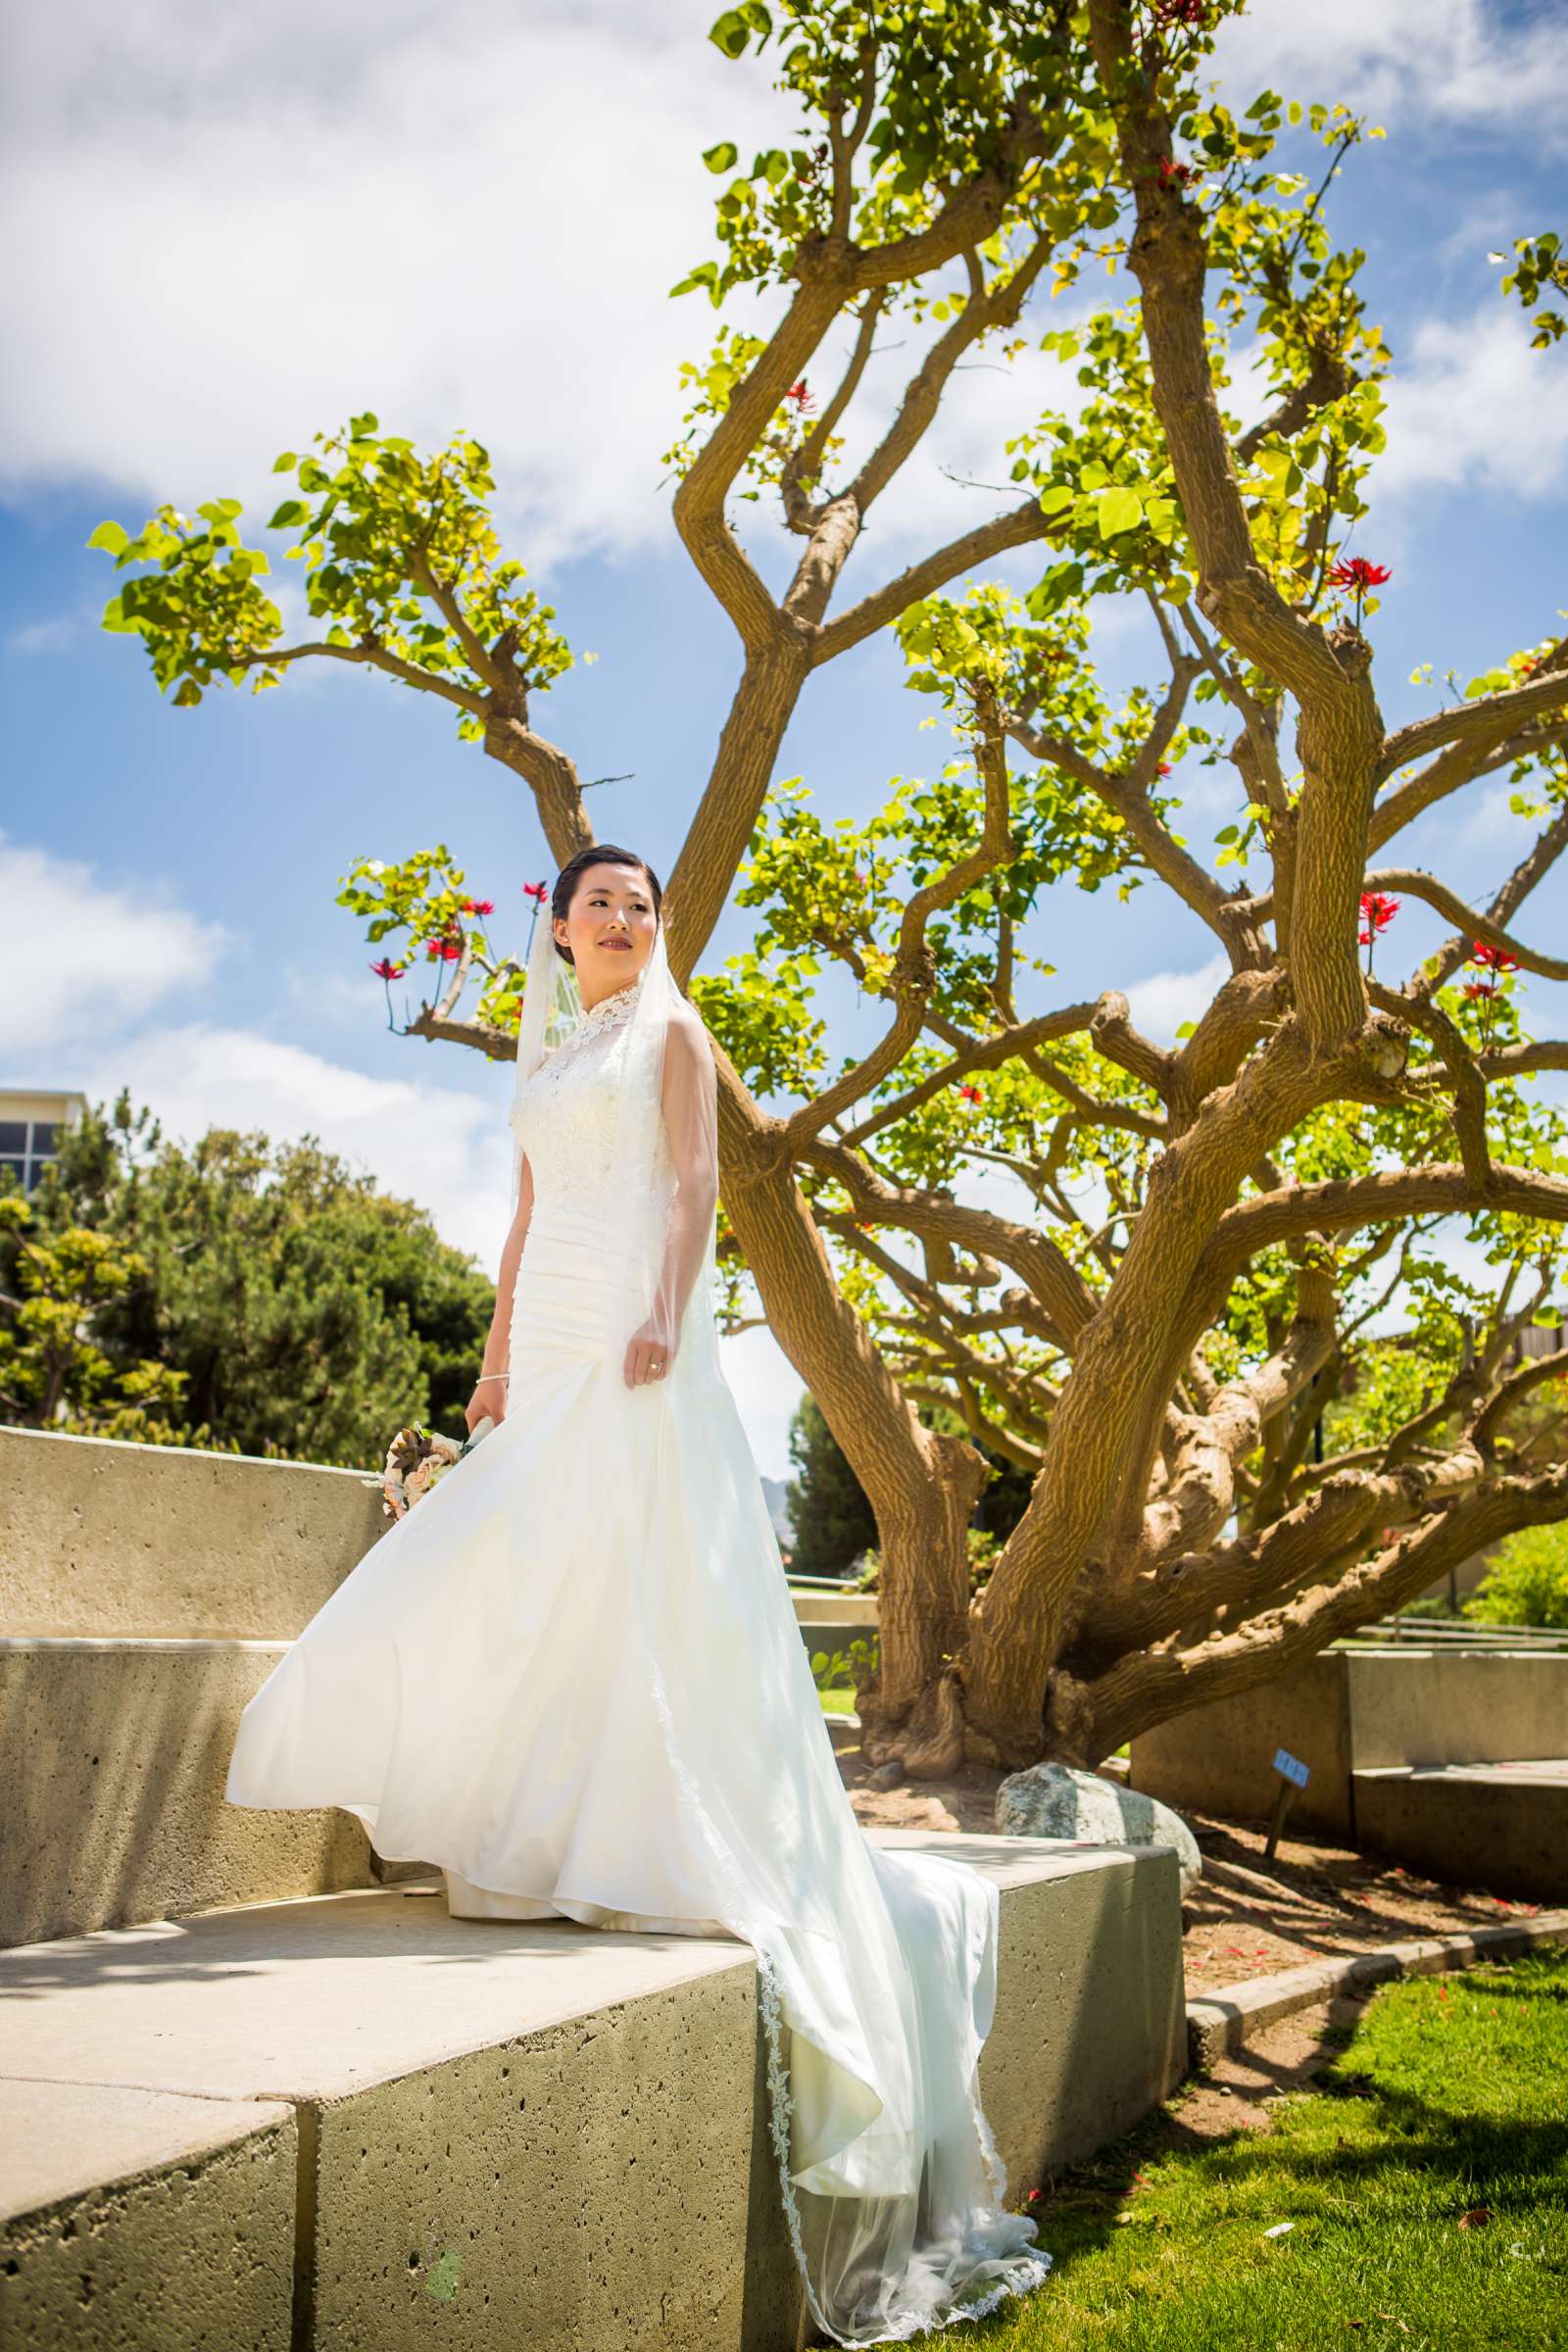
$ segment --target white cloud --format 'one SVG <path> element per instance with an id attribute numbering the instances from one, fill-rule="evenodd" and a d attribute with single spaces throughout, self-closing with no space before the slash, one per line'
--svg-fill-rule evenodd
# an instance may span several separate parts
<path id="1" fill-rule="evenodd" d="M 502 15 L 479 0 L 450 0 L 441 11 L 342 0 L 329 12 L 290 0 L 264 11 L 208 11 L 191 0 L 153 0 L 133 13 L 80 0 L 64 22 L 37 11 L 18 27 L 10 105 L 0 96 L 0 332 L 30 358 L 0 389 L 0 495 L 39 484 L 96 483 L 121 521 L 163 498 L 185 512 L 215 494 L 241 497 L 249 525 L 267 520 L 284 486 L 270 460 L 368 404 L 384 425 L 433 447 L 466 427 L 492 452 L 502 539 L 536 569 L 594 552 L 622 556 L 671 536 L 662 456 L 680 427 L 679 363 L 706 355 L 716 320 L 701 294 L 670 302 L 668 286 L 713 248 L 713 180 L 699 158 L 721 135 L 751 148 L 794 135 L 795 108 L 770 89 L 770 63 L 729 67 L 707 38 L 712 0 L 609 1 L 572 15 L 537 0 Z M 1001 445 L 1050 405 L 1074 415 L 1086 399 L 1072 368 L 1032 349 L 1009 368 L 990 349 L 958 369 L 928 437 L 878 507 L 869 574 L 906 562 L 910 545 L 960 533 L 1015 499 Z M 934 330 L 891 326 L 851 416 L 851 459 L 880 438 Z M 741 512 L 764 569 L 799 554 L 767 505 Z M 784 296 L 731 306 L 733 324 L 764 331 Z M 849 344 L 842 324 L 810 372 L 820 393 Z"/>
<path id="2" fill-rule="evenodd" d="M 1534 146 L 1562 143 L 1562 100 L 1568 93 L 1568 55 L 1561 37 L 1560 12 L 1549 4 L 1532 12 L 1497 5 L 1497 0 L 1382 0 L 1372 8 L 1363 0 L 1256 0 L 1245 14 L 1227 20 L 1216 45 L 1216 66 L 1230 98 L 1248 97 L 1267 83 L 1304 99 L 1341 100 L 1384 122 L 1402 122 L 1417 129 L 1456 123 L 1500 128 L 1527 122 Z"/>
<path id="3" fill-rule="evenodd" d="M 526 560 L 636 545 L 668 526 L 658 463 L 679 417 L 678 360 L 705 350 L 712 318 L 701 296 L 670 303 L 666 291 L 685 267 L 712 249 L 712 181 L 699 153 L 722 134 L 754 142 L 788 125 L 765 73 L 729 67 L 708 40 L 709 0 L 505 11 L 464 0 L 440 8 L 340 0 L 330 11 L 289 0 L 263 11 L 213 10 L 189 0 L 151 0 L 136 12 L 84 0 L 67 11 L 29 11 L 13 25 L 9 99 L 0 100 L 0 226 L 6 258 L 0 332 L 29 359 L 0 391 L 0 486 L 97 480 L 118 503 L 237 495 L 264 520 L 279 493 L 270 459 L 369 404 L 387 428 L 435 444 L 466 426 L 493 453 L 502 517 L 527 520 L 515 543 Z"/>
<path id="4" fill-rule="evenodd" d="M 493 1275 L 509 1220 L 510 1150 L 506 1126 L 506 1076 L 495 1075 L 493 1098 L 417 1080 L 372 1076 L 310 1051 L 241 1028 L 195 1022 L 146 1029 L 88 1064 L 75 1080 L 92 1100 L 112 1099 L 122 1085 L 156 1113 L 169 1139 L 193 1142 L 213 1126 L 262 1130 L 278 1143 L 310 1134 L 391 1193 L 413 1200 L 428 1209 L 443 1239 L 475 1254 Z"/>
<path id="5" fill-rule="evenodd" d="M 1167 1045 L 1173 1042 L 1177 1029 L 1185 1022 L 1199 1018 L 1230 973 L 1229 959 L 1218 952 L 1199 967 L 1187 971 L 1159 971 L 1130 985 L 1126 991 L 1134 1025 L 1156 1042 Z"/>
<path id="6" fill-rule="evenodd" d="M 1429 318 L 1419 326 L 1394 371 L 1388 389 L 1387 449 L 1377 462 L 1372 481 L 1378 500 L 1403 497 L 1433 485 L 1473 486 L 1537 498 L 1560 492 L 1568 480 L 1568 407 L 1548 356 L 1530 350 L 1527 323 L 1499 306 L 1460 323 Z"/>
<path id="7" fill-rule="evenodd" d="M 14 969 L 29 977 L 0 995 L 0 1048 L 13 1057 L 39 1049 L 54 1052 L 123 1030 L 169 996 L 204 981 L 228 940 L 223 925 L 200 921 L 177 906 L 159 904 L 98 881 L 90 867 L 0 837 L 0 903 L 6 906 L 7 940 Z"/>

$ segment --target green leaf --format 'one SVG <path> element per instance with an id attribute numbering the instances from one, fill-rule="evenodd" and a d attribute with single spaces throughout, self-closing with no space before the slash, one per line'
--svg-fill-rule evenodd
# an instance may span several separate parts
<path id="1" fill-rule="evenodd" d="M 307 519 L 309 511 L 305 504 L 297 500 L 287 500 L 280 504 L 271 517 L 267 527 L 276 529 L 296 527 Z"/>
<path id="2" fill-rule="evenodd" d="M 1143 503 L 1138 491 L 1122 486 L 1115 486 L 1105 491 L 1098 503 L 1098 515 L 1100 535 L 1102 542 L 1137 527 L 1143 516 Z"/>
<path id="3" fill-rule="evenodd" d="M 298 456 L 294 453 L 284 452 L 274 461 L 272 471 L 285 472 L 294 470 L 298 463 Z"/>
<path id="4" fill-rule="evenodd" d="M 771 20 L 759 0 L 743 0 L 743 5 L 728 11 L 718 19 L 710 31 L 709 39 L 733 61 L 743 55 L 754 32 L 759 36 L 759 47 L 763 46 L 771 31 Z"/>
<path id="5" fill-rule="evenodd" d="M 710 172 L 719 173 L 730 171 L 736 163 L 738 150 L 732 141 L 722 141 L 703 152 L 703 160 Z"/>
<path id="6" fill-rule="evenodd" d="M 669 290 L 670 299 L 703 286 L 708 286 L 711 292 L 715 284 L 717 272 L 717 264 L 711 259 L 697 266 L 694 270 Z"/>
<path id="7" fill-rule="evenodd" d="M 86 543 L 87 548 L 100 550 L 119 556 L 130 542 L 125 529 L 116 521 L 109 519 L 99 524 Z"/>

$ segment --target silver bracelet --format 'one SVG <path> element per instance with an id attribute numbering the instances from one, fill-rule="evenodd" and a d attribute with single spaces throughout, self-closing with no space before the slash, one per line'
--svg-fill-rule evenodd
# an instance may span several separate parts
<path id="1" fill-rule="evenodd" d="M 494 1372 L 486 1374 L 482 1374 L 476 1382 L 474 1393 L 482 1386 L 491 1381 L 498 1381 L 505 1383 L 510 1382 L 510 1372 Z"/>

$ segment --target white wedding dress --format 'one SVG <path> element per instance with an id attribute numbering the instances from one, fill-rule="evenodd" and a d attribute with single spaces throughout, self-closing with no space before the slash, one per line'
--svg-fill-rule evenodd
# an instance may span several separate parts
<path id="1" fill-rule="evenodd" d="M 959 1861 L 872 1847 L 858 1826 L 837 1771 L 758 1473 L 721 1368 L 710 1298 L 698 1286 L 666 1379 L 628 1389 L 622 1374 L 626 1266 L 651 1260 L 662 1201 L 632 1219 L 609 1144 L 624 1128 L 616 1060 L 630 989 L 603 1000 L 519 1092 L 515 1111 L 535 1197 L 514 1291 L 507 1418 L 375 1544 L 304 1629 L 243 1712 L 226 1779 L 228 1800 L 254 1807 L 341 1807 L 360 1817 L 381 1856 L 438 1864 L 454 1914 L 504 1919 L 561 1916 L 605 1929 L 735 1936 L 756 1947 L 767 2037 L 773 2136 L 790 2231 L 817 2324 L 845 2344 L 901 2340 L 1034 2287 L 1050 2267 L 1028 2221 L 1004 2209 L 1004 2182 L 978 2099 L 975 2070 L 994 2005 L 998 1912 L 996 1886 Z"/>

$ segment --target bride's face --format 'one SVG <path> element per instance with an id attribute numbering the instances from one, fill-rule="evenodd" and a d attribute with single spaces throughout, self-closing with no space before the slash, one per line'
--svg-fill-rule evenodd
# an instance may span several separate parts
<path id="1" fill-rule="evenodd" d="M 586 867 L 578 878 L 566 918 L 555 918 L 554 936 L 570 950 L 584 1005 L 596 1004 L 608 994 L 628 984 L 648 960 L 657 934 L 658 916 L 647 875 L 640 869 L 610 862 Z"/>

